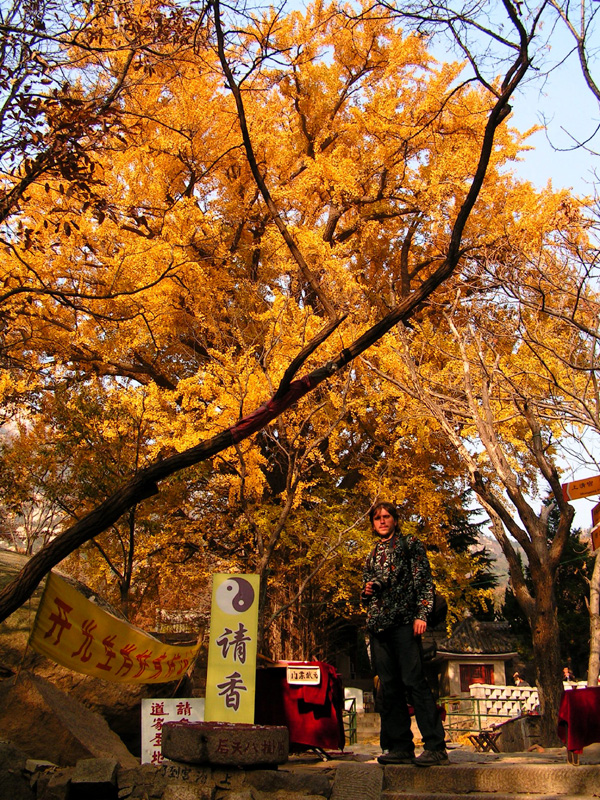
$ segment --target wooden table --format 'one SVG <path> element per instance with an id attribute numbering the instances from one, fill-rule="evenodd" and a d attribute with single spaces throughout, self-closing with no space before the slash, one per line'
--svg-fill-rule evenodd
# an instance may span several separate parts
<path id="1" fill-rule="evenodd" d="M 476 751 L 481 752 L 500 752 L 496 743 L 502 732 L 501 730 L 491 731 L 482 731 L 478 734 L 468 735 L 469 739 L 475 747 Z"/>

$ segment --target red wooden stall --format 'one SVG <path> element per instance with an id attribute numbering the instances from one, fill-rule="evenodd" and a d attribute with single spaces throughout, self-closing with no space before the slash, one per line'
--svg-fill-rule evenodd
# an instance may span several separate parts
<path id="1" fill-rule="evenodd" d="M 335 668 L 325 662 L 279 662 L 273 666 L 257 669 L 256 678 L 255 724 L 268 725 L 285 725 L 289 731 L 291 752 L 313 749 L 319 752 L 343 750 L 345 743 L 343 718 L 344 702 L 344 693 L 341 679 Z M 302 683 L 304 675 L 308 682 Z"/>
<path id="2" fill-rule="evenodd" d="M 569 689 L 563 692 L 559 709 L 557 733 L 559 737 L 567 747 L 569 763 L 577 765 L 584 747 L 590 744 L 600 742 L 600 687 L 589 687 Z"/>

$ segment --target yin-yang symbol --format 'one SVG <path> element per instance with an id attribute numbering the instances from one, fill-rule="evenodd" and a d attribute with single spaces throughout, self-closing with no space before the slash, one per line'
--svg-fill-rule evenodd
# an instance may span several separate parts
<path id="1" fill-rule="evenodd" d="M 221 611 L 228 614 L 239 614 L 248 611 L 254 601 L 255 592 L 252 586 L 245 578 L 228 578 L 217 588 L 215 597 L 217 604 Z"/>

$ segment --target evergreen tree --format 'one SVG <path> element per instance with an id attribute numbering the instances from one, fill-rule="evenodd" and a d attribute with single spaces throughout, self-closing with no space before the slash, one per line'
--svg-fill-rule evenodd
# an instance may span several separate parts
<path id="1" fill-rule="evenodd" d="M 471 491 L 467 490 L 461 494 L 461 505 L 453 508 L 450 513 L 450 520 L 448 538 L 451 550 L 457 553 L 469 553 L 475 566 L 472 573 L 470 583 L 471 587 L 491 592 L 498 586 L 498 580 L 493 571 L 494 558 L 487 550 L 482 542 L 482 527 L 488 520 L 473 521 L 479 514 L 481 510 L 470 508 L 470 501 Z M 465 603 L 477 619 L 484 621 L 494 620 L 495 612 L 491 599 L 485 597 L 479 592 L 472 593 L 463 592 Z"/>

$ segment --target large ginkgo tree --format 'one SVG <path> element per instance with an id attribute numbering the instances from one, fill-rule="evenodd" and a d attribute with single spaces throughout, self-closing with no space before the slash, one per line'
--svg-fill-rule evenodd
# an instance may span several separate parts
<path id="1" fill-rule="evenodd" d="M 464 64 L 436 62 L 421 31 L 403 32 L 400 15 L 388 9 L 315 4 L 302 12 L 209 4 L 197 10 L 158 2 L 73 5 L 70 28 L 81 32 L 52 39 L 61 58 L 44 70 L 55 83 L 46 91 L 40 77 L 39 135 L 54 143 L 58 130 L 89 179 L 65 172 L 61 163 L 24 161 L 3 174 L 7 206 L 0 257 L 1 392 L 5 411 L 26 437 L 35 425 L 50 460 L 60 446 L 67 461 L 71 454 L 57 422 L 72 408 L 74 425 L 68 426 L 73 458 L 64 472 L 63 529 L 32 557 L 17 579 L 0 594 L 0 617 L 5 618 L 27 598 L 48 570 L 91 539 L 127 595 L 136 559 L 148 585 L 157 554 L 179 551 L 181 576 L 193 578 L 195 557 L 203 559 L 195 594 L 205 591 L 209 572 L 223 567 L 256 571 L 261 575 L 266 621 L 270 588 L 295 582 L 300 590 L 329 564 L 354 573 L 368 545 L 368 526 L 356 527 L 372 500 L 385 494 L 403 508 L 403 524 L 437 548 L 442 572 L 449 520 L 460 510 L 468 471 L 448 448 L 443 427 L 424 423 L 414 403 L 387 391 L 357 357 L 378 341 L 393 359 L 394 327 L 431 319 L 452 307 L 458 286 L 477 293 L 476 268 L 503 231 L 518 232 L 517 214 L 544 199 L 509 173 L 526 140 L 510 126 L 510 102 L 535 58 L 529 47 L 539 20 L 506 0 L 503 70 L 465 78 Z M 463 552 L 448 569 L 456 585 L 457 610 L 472 567 Z M 352 599 L 330 572 L 325 587 L 342 605 Z M 64 109 L 79 110 L 80 127 L 64 126 Z M 511 235 L 496 259 L 511 268 Z M 177 595 L 172 564 L 162 590 Z M 110 468 L 85 470 L 101 452 Z M 32 487 L 40 489 L 40 472 L 32 468 Z M 426 307 L 435 292 L 436 308 Z"/>

